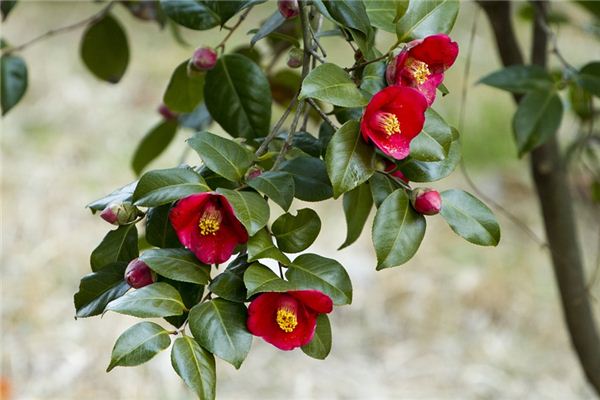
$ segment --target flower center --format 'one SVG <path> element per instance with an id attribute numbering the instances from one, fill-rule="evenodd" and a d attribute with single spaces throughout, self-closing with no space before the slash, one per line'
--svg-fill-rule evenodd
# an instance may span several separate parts
<path id="1" fill-rule="evenodd" d="M 401 132 L 400 125 L 398 119 L 395 114 L 382 112 L 377 117 L 377 123 L 379 127 L 386 135 L 390 136 L 394 134 L 400 134 Z"/>
<path id="2" fill-rule="evenodd" d="M 288 333 L 293 332 L 298 324 L 297 318 L 295 313 L 290 309 L 285 307 L 278 309 L 276 319 L 277 323 L 281 330 Z"/>
<path id="3" fill-rule="evenodd" d="M 219 229 L 222 218 L 221 212 L 215 208 L 209 206 L 204 212 L 202 216 L 199 221 L 198 225 L 200 229 L 200 234 L 204 236 L 209 235 L 216 235 L 216 233 Z"/>
<path id="4" fill-rule="evenodd" d="M 427 79 L 431 74 L 427 64 L 424 62 L 416 60 L 413 60 L 409 63 L 408 68 L 411 74 L 417 83 L 418 85 L 422 85 Z"/>

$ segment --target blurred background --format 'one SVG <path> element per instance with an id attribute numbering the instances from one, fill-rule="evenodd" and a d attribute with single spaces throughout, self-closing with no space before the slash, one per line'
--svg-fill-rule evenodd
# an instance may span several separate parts
<path id="1" fill-rule="evenodd" d="M 171 368 L 168 350 L 138 368 L 118 368 L 105 374 L 115 339 L 136 322 L 135 318 L 109 313 L 103 317 L 75 320 L 72 298 L 81 277 L 89 272 L 89 255 L 110 227 L 84 207 L 89 202 L 134 179 L 129 162 L 139 140 L 161 118 L 156 112 L 172 70 L 200 45 L 216 45 L 227 32 L 183 30 L 182 35 L 193 47 L 179 46 L 168 31 L 133 18 L 123 7 L 114 7 L 129 36 L 131 61 L 123 81 L 115 86 L 97 80 L 83 67 L 78 51 L 82 28 L 41 41 L 21 53 L 29 66 L 29 88 L 22 102 L 2 120 L 2 330 L 2 385 L 5 399 L 192 399 L 192 395 Z M 310 359 L 299 350 L 284 353 L 258 339 L 240 370 L 218 360 L 218 399 L 526 399 L 593 399 L 568 341 L 547 251 L 495 209 L 502 226 L 502 241 L 497 248 L 474 247 L 453 234 L 440 217 L 429 217 L 427 235 L 416 257 L 401 267 L 375 273 L 375 258 L 368 227 L 356 244 L 339 252 L 335 250 L 344 240 L 345 230 L 341 200 L 317 204 L 324 223 L 319 239 L 308 251 L 339 259 L 350 272 L 354 287 L 353 305 L 337 308 L 331 316 L 334 340 L 332 352 L 324 362 Z M 481 191 L 503 205 L 540 237 L 544 236 L 526 161 L 518 159 L 511 131 L 512 101 L 508 94 L 475 84 L 480 77 L 500 67 L 486 18 L 472 2 L 464 2 L 452 35 L 462 48 L 459 59 L 444 81 L 451 94 L 437 101 L 435 107 L 452 125 L 457 125 L 468 44 L 473 21 L 477 19 L 462 138 L 466 165 Z M 15 46 L 55 27 L 67 25 L 93 14 L 102 6 L 91 2 L 20 1 L 2 27 L 2 37 Z M 559 47 L 575 67 L 600 57 L 599 39 L 583 30 L 589 16 L 566 1 L 553 4 L 574 23 L 559 27 Z M 598 267 L 599 211 L 577 198 L 582 242 L 589 277 Z M 247 33 L 275 10 L 275 1 L 256 6 L 227 47 L 250 41 Z M 176 140 L 151 168 L 176 166 L 190 131 L 180 130 Z M 331 60 L 350 67 L 353 61 L 350 47 L 336 38 L 324 38 Z M 456 187 L 471 191 L 459 169 L 451 177 L 433 185 L 438 190 Z M 524 49 L 530 48 L 528 21 L 516 18 Z M 590 286 L 595 312 L 600 321 L 600 280 Z M 573 118 L 564 121 L 560 135 L 572 138 L 578 126 Z M 393 43 L 393 36 L 382 33 L 378 43 L 383 50 Z M 273 204 L 270 218 L 275 219 L 282 211 Z M 198 159 L 190 153 L 188 162 L 197 163 Z M 214 124 L 212 132 L 223 132 Z M 283 111 L 276 107 L 274 118 Z"/>

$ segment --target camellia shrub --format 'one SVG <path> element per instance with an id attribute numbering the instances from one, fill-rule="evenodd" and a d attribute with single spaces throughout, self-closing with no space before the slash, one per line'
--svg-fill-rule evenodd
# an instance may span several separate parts
<path id="1" fill-rule="evenodd" d="M 85 65 L 100 79 L 117 84 L 127 69 L 129 49 L 125 31 L 111 10 L 119 4 L 141 19 L 168 25 L 176 34 L 179 26 L 197 30 L 228 29 L 225 40 L 200 47 L 174 70 L 158 111 L 164 119 L 143 138 L 133 157 L 132 168 L 140 178 L 87 205 L 92 211 L 114 226 L 91 253 L 91 273 L 83 277 L 74 299 L 77 319 L 115 312 L 141 318 L 164 318 L 164 323 L 141 321 L 124 332 L 116 341 L 107 371 L 116 367 L 140 365 L 170 346 L 172 366 L 186 384 L 201 399 L 215 398 L 215 356 L 239 369 L 250 350 L 254 335 L 284 351 L 300 348 L 309 358 L 326 359 L 333 341 L 328 315 L 352 302 L 352 284 L 346 270 L 335 258 L 334 248 L 325 255 L 304 252 L 318 236 L 322 219 L 310 206 L 290 213 L 294 199 L 315 203 L 342 197 L 348 234 L 340 249 L 354 244 L 373 209 L 376 217 L 369 229 L 375 251 L 374 270 L 398 267 L 414 257 L 426 232 L 427 216 L 444 219 L 456 234 L 475 245 L 497 246 L 501 230 L 491 210 L 474 196 L 457 188 L 440 192 L 428 187 L 451 174 L 461 159 L 460 134 L 434 108 L 443 96 L 450 95 L 444 84 L 444 74 L 462 53 L 450 33 L 459 10 L 458 1 L 310 1 L 282 0 L 261 5 L 272 8 L 272 14 L 263 24 L 251 30 L 248 44 L 231 50 L 227 40 L 260 1 L 163 0 L 135 2 L 111 2 L 86 22 L 80 50 Z M 519 148 L 523 153 L 536 147 L 558 128 L 563 107 L 551 87 L 553 77 L 530 66 L 504 70 L 485 78 L 484 83 L 511 91 L 506 85 L 520 78 L 528 107 L 540 106 L 532 97 L 550 93 L 548 115 L 539 127 L 524 132 L 520 118 L 515 119 Z M 9 47 L 2 57 L 2 76 L 12 84 L 2 86 L 2 111 L 7 113 L 25 93 L 27 72 L 23 60 Z M 170 143 L 180 127 L 193 132 L 185 144 L 198 155 L 192 165 L 182 164 L 166 169 L 148 169 L 151 163 Z M 327 61 L 327 45 L 348 47 L 348 62 L 342 65 Z M 375 38 L 380 31 L 395 33 L 398 41 L 388 49 L 377 49 Z M 273 103 L 286 110 L 273 122 Z M 287 66 L 274 72 L 279 58 L 287 56 Z M 228 135 L 216 135 L 210 131 L 217 123 Z M 270 49 L 270 58 L 264 58 L 258 49 L 262 46 Z M 526 82 L 540 82 L 529 92 Z"/>

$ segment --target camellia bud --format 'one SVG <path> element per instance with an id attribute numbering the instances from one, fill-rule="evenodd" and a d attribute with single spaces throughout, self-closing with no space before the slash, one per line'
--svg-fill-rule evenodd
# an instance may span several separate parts
<path id="1" fill-rule="evenodd" d="M 295 17 L 299 15 L 299 6 L 297 0 L 278 0 L 278 8 L 280 12 L 285 19 L 290 19 Z"/>
<path id="2" fill-rule="evenodd" d="M 202 47 L 197 49 L 196 49 L 190 61 L 190 66 L 194 68 L 198 71 L 207 71 L 212 69 L 215 67 L 217 60 L 217 54 L 215 50 L 209 47 Z"/>
<path id="3" fill-rule="evenodd" d="M 434 215 L 439 213 L 441 209 L 442 203 L 441 197 L 438 191 L 432 189 L 426 188 L 418 188 L 413 190 L 411 194 L 411 202 L 414 208 L 418 213 L 426 215 Z"/>
<path id="4" fill-rule="evenodd" d="M 173 120 L 178 118 L 178 114 L 169 109 L 164 103 L 161 103 L 157 110 L 162 117 L 167 120 Z"/>
<path id="5" fill-rule="evenodd" d="M 263 173 L 264 169 L 259 166 L 256 166 L 256 165 L 249 168 L 245 175 L 245 179 L 248 181 L 249 180 L 251 180 L 259 176 Z"/>
<path id="6" fill-rule="evenodd" d="M 136 258 L 129 263 L 125 271 L 124 277 L 127 283 L 132 287 L 137 289 L 151 284 L 156 281 L 156 274 L 149 268 L 147 264 L 142 261 L 138 258 Z"/>
<path id="7" fill-rule="evenodd" d="M 124 225 L 132 222 L 140 215 L 140 211 L 132 204 L 128 202 L 122 203 L 111 203 L 100 213 L 100 217 L 106 221 L 114 225 Z"/>
<path id="8" fill-rule="evenodd" d="M 298 68 L 302 66 L 303 60 L 303 51 L 298 48 L 294 47 L 289 51 L 288 56 L 287 65 L 291 68 Z"/>

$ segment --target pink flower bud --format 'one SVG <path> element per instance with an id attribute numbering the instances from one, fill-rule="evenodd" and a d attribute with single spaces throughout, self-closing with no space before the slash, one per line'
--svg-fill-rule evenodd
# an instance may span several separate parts
<path id="1" fill-rule="evenodd" d="M 151 284 L 156 281 L 156 274 L 149 268 L 147 264 L 142 261 L 138 258 L 136 258 L 129 263 L 125 271 L 125 275 L 124 276 L 127 283 L 132 287 L 137 289 Z"/>
<path id="2" fill-rule="evenodd" d="M 111 224 L 116 225 L 124 225 L 132 222 L 140 215 L 140 211 L 131 203 L 126 202 L 124 203 L 111 203 L 100 213 L 100 217 Z"/>
<path id="3" fill-rule="evenodd" d="M 248 181 L 249 180 L 251 180 L 259 176 L 263 173 L 264 169 L 259 166 L 251 166 L 253 167 L 249 168 L 245 175 L 245 179 Z"/>
<path id="4" fill-rule="evenodd" d="M 190 66 L 194 67 L 197 71 L 207 71 L 212 69 L 215 67 L 217 60 L 217 53 L 212 48 L 208 47 L 202 47 L 195 50 L 190 62 Z"/>
<path id="5" fill-rule="evenodd" d="M 297 0 L 278 0 L 278 8 L 280 12 L 285 19 L 290 19 L 295 17 L 299 15 L 299 6 Z"/>
<path id="6" fill-rule="evenodd" d="M 418 188 L 413 190 L 411 196 L 411 202 L 414 208 L 418 213 L 426 215 L 434 215 L 439 213 L 441 209 L 442 203 L 441 197 L 438 191 L 432 189 L 426 188 Z"/>
<path id="7" fill-rule="evenodd" d="M 303 51 L 298 48 L 294 47 L 289 51 L 288 56 L 287 65 L 291 68 L 298 68 L 302 66 L 303 60 Z"/>
<path id="8" fill-rule="evenodd" d="M 172 111 L 163 103 L 161 103 L 157 110 L 161 116 L 163 116 L 164 119 L 169 120 L 173 120 L 177 118 L 178 114 Z"/>

